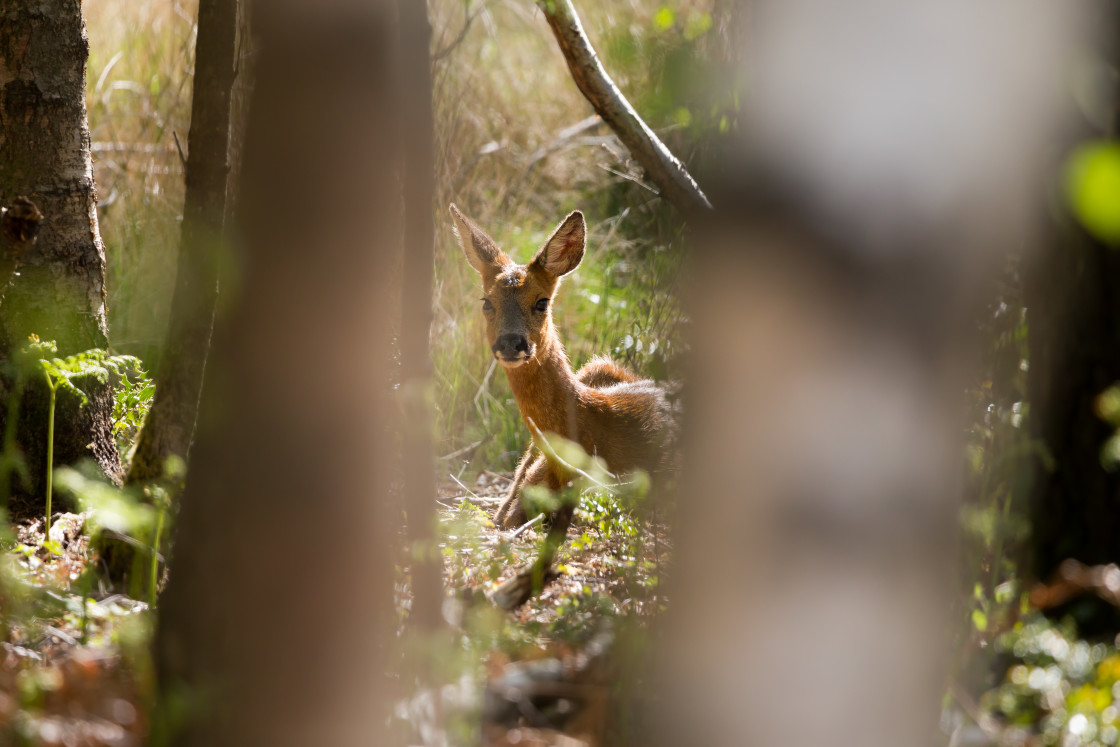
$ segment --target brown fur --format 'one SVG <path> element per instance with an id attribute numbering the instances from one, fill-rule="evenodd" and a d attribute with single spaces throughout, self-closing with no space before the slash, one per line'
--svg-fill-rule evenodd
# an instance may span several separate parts
<path id="1" fill-rule="evenodd" d="M 496 358 L 502 363 L 524 420 L 532 419 L 544 433 L 556 433 L 580 444 L 588 452 L 603 458 L 612 472 L 622 474 L 640 468 L 652 473 L 665 466 L 674 424 L 664 393 L 652 380 L 644 380 L 603 356 L 594 358 L 577 373 L 573 372 L 552 320 L 552 301 L 562 276 L 574 270 L 583 257 L 586 231 L 582 213 L 574 212 L 564 220 L 529 265 L 517 265 L 504 254 L 491 239 L 452 205 L 450 209 L 463 251 L 482 278 L 484 296 L 492 308 L 485 310 L 487 337 Z M 550 471 L 545 460 L 530 447 L 521 461 L 507 495 L 494 518 L 498 524 L 511 527 L 526 519 L 519 499 L 523 486 L 543 483 L 558 490 L 561 480 Z M 515 360 L 497 346 L 500 335 L 522 335 L 529 349 Z M 542 299 L 549 299 L 547 310 L 541 311 L 534 306 Z"/>

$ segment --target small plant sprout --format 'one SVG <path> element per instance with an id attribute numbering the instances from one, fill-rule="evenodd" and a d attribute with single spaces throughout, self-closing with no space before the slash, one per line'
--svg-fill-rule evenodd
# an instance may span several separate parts
<path id="1" fill-rule="evenodd" d="M 56 553 L 61 550 L 50 542 L 50 531 L 52 510 L 54 427 L 57 392 L 61 389 L 67 391 L 80 400 L 82 407 L 88 403 L 88 396 L 72 383 L 73 379 L 84 376 L 92 376 L 101 383 L 108 383 L 111 372 L 126 379 L 127 372 L 140 372 L 140 361 L 133 356 L 119 355 L 115 356 L 102 349 L 93 349 L 63 358 L 46 357 L 58 351 L 55 341 L 40 341 L 36 335 L 32 335 L 28 352 L 38 353 L 38 365 L 45 376 L 49 394 L 47 440 L 45 501 L 44 546 Z"/>

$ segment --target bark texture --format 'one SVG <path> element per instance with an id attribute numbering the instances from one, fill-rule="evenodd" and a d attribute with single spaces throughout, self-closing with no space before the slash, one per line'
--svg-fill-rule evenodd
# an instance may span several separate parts
<path id="1" fill-rule="evenodd" d="M 365 745 L 385 742 L 387 651 L 394 632 L 391 531 L 400 522 L 388 496 L 396 410 L 390 399 L 392 266 L 398 254 L 400 193 L 393 167 L 401 142 L 392 104 L 394 7 L 388 2 L 270 0 L 254 7 L 253 20 L 260 48 L 241 181 L 242 283 L 215 328 L 213 352 L 207 371 L 189 482 L 181 501 L 173 572 L 161 603 L 156 659 L 165 704 L 188 706 L 187 729 L 171 735 L 178 745 Z M 156 717 L 156 738 L 169 722 Z"/>
<path id="2" fill-rule="evenodd" d="M 712 210 L 708 199 L 684 166 L 668 149 L 638 115 L 603 67 L 586 34 L 570 0 L 538 0 L 538 5 L 544 14 L 564 56 L 574 81 L 595 110 L 612 129 L 668 200 L 684 213 L 702 213 Z"/>
<path id="3" fill-rule="evenodd" d="M 18 207 L 20 197 L 29 198 L 42 216 L 36 241 L 19 252 L 17 273 L 5 290 L 0 318 L 0 358 L 24 344 L 29 334 L 57 342 L 60 357 L 107 344 L 104 250 L 99 235 L 85 105 L 85 65 L 89 52 L 79 0 L 45 0 L 37 3 L 7 3 L 0 6 L 0 205 Z M 85 408 L 68 395 L 59 394 L 55 433 L 55 463 L 67 465 L 91 457 L 111 479 L 119 480 L 121 469 L 111 430 L 112 392 L 90 376 L 73 382 L 91 397 Z M 36 513 L 41 502 L 45 471 L 46 393 L 39 381 L 29 381 L 23 392 L 16 438 L 28 469 L 28 480 L 13 486 L 17 513 L 21 505 Z M 21 385 L 6 378 L 0 385 L 4 402 Z M 7 418 L 7 407 L 0 409 L 0 420 Z"/>
<path id="4" fill-rule="evenodd" d="M 432 90 L 430 44 L 431 32 L 426 3 L 409 0 L 396 0 L 400 27 L 399 48 L 399 87 L 403 153 L 402 179 L 405 202 L 403 276 L 402 288 L 401 387 L 405 399 L 402 437 L 404 484 L 409 539 L 413 549 L 409 562 L 414 594 L 409 618 L 421 628 L 430 630 L 439 625 L 443 590 L 440 556 L 436 542 L 434 459 L 432 443 L 432 368 L 429 346 L 432 312 L 434 229 L 433 213 L 434 185 Z"/>
<path id="5" fill-rule="evenodd" d="M 238 0 L 200 0 L 191 124 L 189 135 L 185 201 L 178 269 L 168 331 L 157 376 L 155 399 L 140 435 L 126 480 L 130 484 L 161 478 L 167 458 L 174 455 L 185 460 L 194 430 L 218 291 L 218 253 L 222 245 L 229 165 L 231 95 L 236 68 L 235 46 L 238 18 Z"/>
<path id="6" fill-rule="evenodd" d="M 6 294 L 3 319 L 8 341 L 17 345 L 31 333 L 57 341 L 61 355 L 108 345 L 105 306 L 105 253 L 99 235 L 84 94 L 88 47 L 79 0 L 46 0 L 36 3 L 6 3 L 0 11 L 0 204 L 6 205 L 21 194 L 31 199 L 45 216 L 38 242 L 23 258 L 21 273 Z"/>
<path id="7" fill-rule="evenodd" d="M 1038 460 L 1030 506 L 1032 531 L 1030 569 L 1042 581 L 1054 573 L 1064 560 L 1073 558 L 1091 566 L 1120 562 L 1120 471 L 1102 464 L 1102 447 L 1115 430 L 1098 415 L 1095 401 L 1104 390 L 1120 382 L 1120 251 L 1091 237 L 1072 218 L 1055 228 L 1044 250 L 1027 268 L 1023 297 L 1028 311 L 1030 366 L 1028 377 L 1031 429 L 1048 456 Z M 1089 594 L 1050 612 L 1056 616 L 1072 614 L 1085 634 L 1116 630 L 1120 612 Z M 1094 33 L 1113 68 L 1120 59 L 1117 37 L 1120 9 L 1113 5 L 1104 8 Z M 1081 137 L 1115 136 L 1120 119 L 1120 92 L 1110 88 L 1111 131 L 1082 131 Z"/>
<path id="8" fill-rule="evenodd" d="M 1120 472 L 1102 466 L 1101 449 L 1113 430 L 1096 412 L 1095 400 L 1106 389 L 1120 381 L 1120 252 L 1081 235 L 1065 237 L 1031 268 L 1025 291 L 1030 317 L 1030 393 L 1034 431 L 1051 458 L 1039 464 L 1033 503 L 1033 571 L 1041 578 L 1047 577 L 1068 557 L 1090 565 L 1120 562 Z"/>
<path id="9" fill-rule="evenodd" d="M 15 199 L 10 207 L 0 207 L 0 301 L 23 257 L 34 244 L 43 217 L 36 205 L 25 197 L 20 196 Z"/>

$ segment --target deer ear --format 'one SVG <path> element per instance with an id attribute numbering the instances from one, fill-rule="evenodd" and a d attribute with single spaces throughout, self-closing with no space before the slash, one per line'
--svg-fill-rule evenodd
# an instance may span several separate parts
<path id="1" fill-rule="evenodd" d="M 496 274 L 502 266 L 511 262 L 487 234 L 472 221 L 462 214 L 454 204 L 449 204 L 449 210 L 453 220 L 453 228 L 461 247 L 469 262 L 479 274 L 484 276 Z"/>
<path id="2" fill-rule="evenodd" d="M 584 255 L 586 235 L 586 226 L 583 214 L 576 210 L 562 222 L 535 257 L 532 264 L 541 268 L 551 275 L 558 277 L 568 274 L 578 267 Z"/>

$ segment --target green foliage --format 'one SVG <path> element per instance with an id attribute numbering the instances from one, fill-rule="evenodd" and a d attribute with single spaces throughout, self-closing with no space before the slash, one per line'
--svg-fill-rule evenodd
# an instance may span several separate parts
<path id="1" fill-rule="evenodd" d="M 175 132 L 185 149 L 189 127 L 197 2 L 193 0 L 174 0 L 164 3 L 83 3 L 90 44 L 87 72 L 87 105 L 95 178 L 99 193 L 98 218 L 106 256 L 109 325 L 114 347 L 158 365 L 175 280 L 184 190 L 183 167 L 175 139 Z"/>
<path id="2" fill-rule="evenodd" d="M 1014 662 L 1007 670 L 1002 683 L 984 695 L 982 702 L 985 709 L 1000 714 L 1009 724 L 1040 734 L 1041 744 L 1074 747 L 1080 745 L 1118 744 L 1120 737 L 1120 654 L 1114 644 L 1092 643 L 1079 639 L 1071 622 L 1056 624 L 1040 614 L 1033 614 L 997 639 L 996 649 Z"/>
<path id="3" fill-rule="evenodd" d="M 157 520 L 157 509 L 141 500 L 140 490 L 120 488 L 85 474 L 80 470 L 64 467 L 57 470 L 58 487 L 73 496 L 82 508 L 90 512 L 87 526 L 94 534 L 108 529 L 127 536 L 141 537 L 153 530 Z"/>
<path id="4" fill-rule="evenodd" d="M 61 389 L 79 399 L 83 406 L 88 403 L 87 394 L 73 384 L 73 380 L 80 377 L 91 376 L 103 384 L 108 384 L 113 373 L 122 381 L 127 382 L 129 373 L 139 376 L 144 376 L 139 360 L 132 356 L 124 355 L 112 355 L 101 349 L 92 349 L 63 358 L 45 357 L 58 351 L 54 341 L 40 341 L 36 335 L 31 335 L 29 344 L 24 350 L 24 355 L 30 358 L 39 354 L 38 365 L 45 377 L 50 394 L 48 414 L 45 503 L 45 526 L 48 537 L 50 529 L 54 474 L 53 457 L 54 422 L 57 391 Z"/>
<path id="5" fill-rule="evenodd" d="M 155 390 L 155 385 L 141 365 L 140 360 L 124 356 L 119 356 L 134 361 L 134 365 L 119 376 L 112 414 L 112 431 L 119 453 L 123 456 L 129 452 L 139 433 L 145 418 L 153 403 Z"/>
<path id="6" fill-rule="evenodd" d="M 127 398 L 120 404 L 121 418 L 135 420 L 135 410 L 143 399 L 143 389 L 150 384 L 138 358 L 128 355 L 113 355 L 102 349 L 92 349 L 63 358 L 46 357 L 58 351 L 54 341 L 40 341 L 37 336 L 31 335 L 31 344 L 24 349 L 28 355 L 39 354 L 38 364 L 52 391 L 63 390 L 78 398 L 84 406 L 88 401 L 87 394 L 72 383 L 74 379 L 90 375 L 102 384 L 110 383 L 110 377 L 115 377 Z M 131 384 L 129 375 L 137 378 L 137 384 Z M 146 396 L 150 403 L 151 391 Z"/>
<path id="7" fill-rule="evenodd" d="M 1120 385 L 1114 385 L 1100 394 L 1095 403 L 1097 413 L 1101 418 L 1112 426 L 1117 431 L 1102 445 L 1101 458 L 1102 464 L 1106 469 L 1115 470 L 1120 463 Z"/>
<path id="8" fill-rule="evenodd" d="M 1115 246 L 1120 246 L 1120 141 L 1101 140 L 1088 142 L 1081 145 L 1067 159 L 1065 171 L 1065 187 L 1072 210 L 1084 227 L 1098 239 Z"/>

